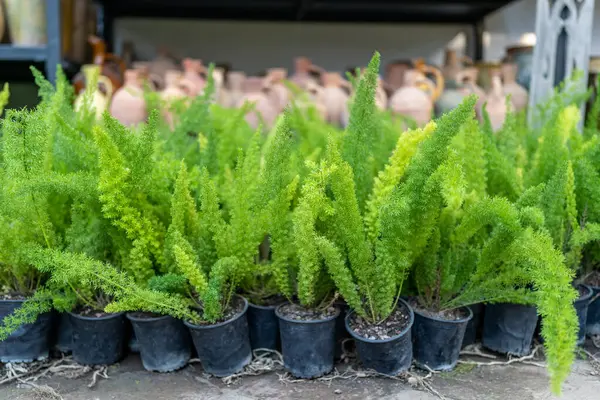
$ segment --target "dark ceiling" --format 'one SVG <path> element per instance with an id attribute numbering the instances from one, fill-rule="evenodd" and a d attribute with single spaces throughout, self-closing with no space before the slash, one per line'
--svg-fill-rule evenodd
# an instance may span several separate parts
<path id="1" fill-rule="evenodd" d="M 125 17 L 177 18 L 283 21 L 358 22 L 437 23 L 474 23 L 481 20 L 486 15 L 512 2 L 512 0 L 98 0 L 105 8 L 106 17 L 114 18 Z"/>

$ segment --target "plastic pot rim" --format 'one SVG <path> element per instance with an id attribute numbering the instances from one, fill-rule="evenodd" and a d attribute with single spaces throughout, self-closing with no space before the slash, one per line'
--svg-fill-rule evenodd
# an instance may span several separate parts
<path id="1" fill-rule="evenodd" d="M 414 311 L 407 302 L 402 299 L 398 300 L 404 304 L 404 306 L 408 308 L 410 319 L 408 325 L 398 334 L 390 338 L 386 339 L 369 339 L 359 335 L 354 332 L 351 328 L 349 324 L 349 318 L 355 313 L 353 309 L 348 313 L 345 319 L 345 325 L 346 329 L 351 336 L 355 339 L 368 343 L 386 343 L 391 342 L 407 334 L 411 330 L 415 320 Z"/>
<path id="2" fill-rule="evenodd" d="M 335 307 L 336 311 L 333 315 L 322 319 L 314 320 L 298 320 L 287 317 L 281 314 L 279 310 L 282 306 L 293 303 L 286 302 L 281 304 L 275 308 L 275 313 L 278 318 L 284 321 L 289 323 L 304 324 L 317 324 L 326 322 L 334 320 L 338 317 L 340 313 L 340 307 Z"/>
<path id="3" fill-rule="evenodd" d="M 172 318 L 177 319 L 169 315 L 162 315 L 154 317 L 137 317 L 133 316 L 134 312 L 130 312 L 126 313 L 126 318 L 131 321 L 134 322 L 151 322 L 168 319 L 168 318 Z"/>
<path id="4" fill-rule="evenodd" d="M 83 316 L 79 314 L 69 311 L 68 314 L 78 319 L 88 321 L 96 321 L 107 320 L 117 318 L 122 316 L 125 314 L 124 312 L 114 313 L 109 314 L 105 316 L 98 317 L 90 316 Z"/>
<path id="5" fill-rule="evenodd" d="M 243 317 L 246 313 L 249 307 L 249 303 L 245 297 L 238 295 L 234 296 L 242 299 L 244 303 L 244 309 L 230 319 L 214 324 L 210 324 L 200 325 L 192 323 L 188 321 L 183 321 L 186 326 L 191 329 L 200 330 L 205 330 L 217 328 L 226 325 L 235 321 Z"/>
<path id="6" fill-rule="evenodd" d="M 584 295 L 579 297 L 574 303 L 579 303 L 588 301 L 592 297 L 594 292 L 592 287 L 588 285 L 583 284 L 580 284 L 576 285 L 576 288 L 581 288 L 579 287 L 585 288 L 588 292 L 588 293 Z"/>
<path id="7" fill-rule="evenodd" d="M 468 313 L 467 317 L 466 317 L 460 319 L 450 320 L 437 317 L 433 317 L 422 313 L 415 309 L 414 313 L 419 315 L 421 317 L 439 322 L 442 322 L 452 324 L 459 324 L 464 323 L 470 321 L 473 317 L 473 313 L 470 307 L 468 306 L 462 306 L 457 308 L 462 309 L 466 309 Z"/>
<path id="8" fill-rule="evenodd" d="M 248 306 L 254 308 L 262 310 L 274 310 L 281 305 L 285 303 L 285 301 L 282 302 L 274 305 L 266 306 L 258 305 L 248 301 Z"/>

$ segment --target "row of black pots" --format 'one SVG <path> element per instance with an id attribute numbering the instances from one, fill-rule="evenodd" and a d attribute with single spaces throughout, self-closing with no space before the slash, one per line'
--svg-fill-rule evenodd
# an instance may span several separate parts
<path id="1" fill-rule="evenodd" d="M 384 340 L 369 340 L 354 333 L 349 324 L 351 313 L 346 312 L 346 307 L 337 307 L 337 314 L 323 320 L 301 321 L 288 318 L 280 313 L 277 306 L 265 307 L 251 305 L 244 299 L 244 311 L 227 321 L 213 325 L 195 325 L 177 320 L 167 316 L 154 318 L 138 314 L 116 314 L 103 317 L 86 317 L 71 313 L 62 315 L 60 319 L 69 321 L 71 328 L 59 331 L 58 348 L 65 347 L 70 347 L 75 360 L 83 364 L 111 364 L 122 359 L 127 344 L 126 323 L 127 319 L 131 322 L 137 339 L 144 368 L 152 371 L 167 372 L 186 366 L 192 352 L 192 342 L 206 372 L 219 376 L 227 376 L 239 371 L 250 362 L 253 348 L 282 349 L 285 367 L 294 375 L 301 378 L 311 378 L 326 374 L 332 370 L 336 356 L 341 350 L 341 342 L 351 335 L 354 339 L 359 357 L 364 366 L 385 374 L 394 375 L 409 368 L 413 359 L 419 367 L 435 370 L 449 370 L 456 365 L 461 347 L 474 340 L 481 328 L 483 346 L 495 351 L 519 355 L 528 354 L 538 317 L 535 308 L 510 304 L 491 304 L 486 306 L 484 314 L 482 305 L 464 309 L 466 318 L 451 321 L 433 318 L 414 310 L 402 299 L 398 307 L 405 307 L 410 316 L 407 328 L 397 336 Z M 0 345 L 0 361 L 30 361 L 47 357 L 52 317 L 48 314 L 40 316 L 36 323 L 23 326 Z M 580 340 L 584 336 L 587 306 L 592 295 L 590 289 L 588 295 L 582 296 L 575 304 L 580 320 Z M 0 301 L 0 317 L 4 317 L 20 305 L 20 301 Z M 591 305 L 598 306 L 600 299 Z"/>

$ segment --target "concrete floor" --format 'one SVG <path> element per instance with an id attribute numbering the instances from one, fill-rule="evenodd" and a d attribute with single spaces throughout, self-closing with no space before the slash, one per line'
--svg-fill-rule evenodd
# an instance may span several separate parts
<path id="1" fill-rule="evenodd" d="M 333 380 L 329 382 L 307 381 L 287 384 L 280 381 L 277 373 L 273 372 L 261 376 L 245 377 L 228 387 L 218 379 L 205 377 L 199 364 L 191 365 L 178 372 L 167 374 L 150 373 L 143 370 L 139 358 L 133 354 L 120 364 L 109 368 L 109 379 L 100 379 L 94 388 L 88 389 L 89 376 L 72 380 L 64 378 L 54 378 L 37 381 L 39 385 L 46 384 L 54 388 L 66 400 L 206 400 L 213 399 L 234 400 L 301 399 L 321 400 L 330 399 L 391 400 L 433 400 L 441 398 L 427 392 L 413 389 L 406 383 L 384 378 L 366 378 L 343 380 Z M 488 366 L 470 367 L 462 366 L 450 373 L 438 374 L 430 381 L 432 387 L 448 400 L 545 400 L 554 398 L 549 392 L 547 375 L 544 369 L 532 365 L 513 364 L 509 366 Z M 587 361 L 579 360 L 575 365 L 572 373 L 565 385 L 562 400 L 600 400 L 600 372 Z M 42 396 L 34 390 L 10 384 L 0 387 L 0 400 L 38 400 L 55 398 L 50 396 Z M 483 363 L 489 360 L 480 359 Z"/>

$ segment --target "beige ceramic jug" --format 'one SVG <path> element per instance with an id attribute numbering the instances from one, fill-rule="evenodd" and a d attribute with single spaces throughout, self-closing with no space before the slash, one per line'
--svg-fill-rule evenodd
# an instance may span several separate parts
<path id="1" fill-rule="evenodd" d="M 189 99 L 190 94 L 196 88 L 191 84 L 183 79 L 183 73 L 178 70 L 167 70 L 165 73 L 165 88 L 160 93 L 162 103 L 162 114 L 172 130 L 175 123 L 171 109 L 174 103 L 179 100 L 188 100 L 184 103 L 189 103 Z"/>
<path id="2" fill-rule="evenodd" d="M 326 113 L 326 121 L 332 124 L 338 126 L 343 124 L 343 119 L 349 98 L 348 93 L 352 91 L 352 85 L 347 81 L 342 78 L 341 74 L 334 72 L 327 72 L 322 75 L 323 88 L 322 97 L 322 103 L 325 107 Z"/>
<path id="3" fill-rule="evenodd" d="M 268 130 L 273 126 L 278 114 L 277 110 L 270 100 L 268 94 L 270 88 L 265 84 L 267 83 L 262 77 L 247 77 L 242 84 L 244 94 L 238 102 L 237 106 L 239 107 L 246 103 L 252 103 L 254 106 L 253 110 L 248 113 L 245 118 L 248 123 L 253 129 L 257 129 L 260 124 L 262 123 L 264 129 Z"/>
<path id="4" fill-rule="evenodd" d="M 184 73 L 183 79 L 190 83 L 190 85 L 194 87 L 193 91 L 190 95 L 191 97 L 195 97 L 201 94 L 206 84 L 205 80 L 200 74 L 206 73 L 206 69 L 203 65 L 201 60 L 187 58 L 182 61 Z"/>
<path id="5" fill-rule="evenodd" d="M 444 79 L 440 70 L 434 67 L 425 64 L 421 62 L 415 62 L 416 67 L 405 72 L 403 87 L 395 91 L 389 101 L 389 107 L 393 113 L 399 115 L 411 118 L 420 126 L 425 125 L 432 117 L 434 103 L 441 94 L 444 87 Z M 435 83 L 426 77 L 426 73 L 434 74 L 436 82 Z"/>
<path id="6" fill-rule="evenodd" d="M 481 117 L 482 108 L 487 99 L 487 96 L 485 92 L 477 83 L 478 79 L 479 71 L 476 67 L 467 67 L 459 74 L 459 78 L 463 86 L 468 92 L 470 94 L 474 94 L 478 97 L 476 104 L 476 114 Z"/>
<path id="7" fill-rule="evenodd" d="M 288 104 L 290 100 L 290 94 L 284 83 L 287 77 L 287 70 L 283 68 L 272 68 L 268 70 L 266 79 L 267 83 L 266 83 L 270 88 L 269 96 L 279 113 L 282 112 Z"/>
<path id="8" fill-rule="evenodd" d="M 124 85 L 115 92 L 110 107 L 110 114 L 124 125 L 130 127 L 136 126 L 146 121 L 147 117 L 146 103 L 144 98 L 143 81 L 138 71 L 134 70 L 126 70 Z"/>
<path id="9" fill-rule="evenodd" d="M 93 64 L 83 65 L 82 70 L 86 85 L 86 89 L 78 94 L 75 100 L 74 105 L 75 110 L 78 111 L 82 108 L 85 94 L 88 89 L 88 83 L 96 81 L 97 85 L 89 88 L 92 97 L 91 104 L 94 107 L 97 121 L 101 119 L 104 112 L 108 107 L 113 91 L 112 81 L 107 77 L 100 74 L 101 66 Z M 106 92 L 106 94 L 102 93 L 98 87 L 98 84 L 103 85 Z"/>
<path id="10" fill-rule="evenodd" d="M 487 105 L 486 107 L 493 130 L 496 131 L 502 128 L 508 112 L 514 111 L 514 106 L 510 100 L 507 106 L 507 99 L 504 93 L 500 76 L 498 73 L 493 73 L 491 80 L 491 84 L 492 86 L 490 92 L 487 97 Z"/>
<path id="11" fill-rule="evenodd" d="M 504 94 L 510 96 L 516 112 L 520 112 L 526 108 L 528 104 L 528 94 L 527 90 L 516 82 L 516 79 L 518 71 L 518 65 L 513 63 L 504 63 L 501 68 Z"/>
<path id="12" fill-rule="evenodd" d="M 246 78 L 245 73 L 238 71 L 232 71 L 228 73 L 227 79 L 230 98 L 229 102 L 228 107 L 237 107 L 244 95 L 243 88 L 244 82 Z"/>

